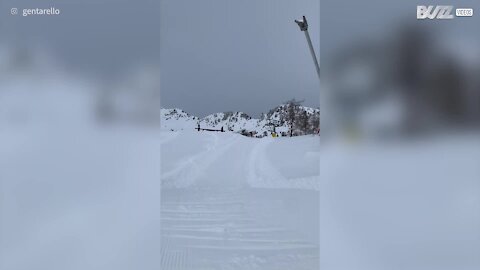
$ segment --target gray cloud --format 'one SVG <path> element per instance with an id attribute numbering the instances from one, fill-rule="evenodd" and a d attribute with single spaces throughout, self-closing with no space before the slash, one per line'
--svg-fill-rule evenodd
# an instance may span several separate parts
<path id="1" fill-rule="evenodd" d="M 236 110 L 256 115 L 269 109 L 290 98 L 305 99 L 305 105 L 319 106 L 319 84 L 304 36 L 292 20 L 306 14 L 311 26 L 311 35 L 316 48 L 319 48 L 319 0 L 287 1 L 234 1 L 212 0 L 210 1 L 163 1 L 161 9 L 161 104 L 165 107 L 180 107 L 193 114 L 201 116 L 214 112 Z"/>

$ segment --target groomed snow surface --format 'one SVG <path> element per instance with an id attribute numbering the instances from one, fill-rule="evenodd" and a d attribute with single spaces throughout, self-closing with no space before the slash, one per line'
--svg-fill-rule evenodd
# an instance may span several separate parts
<path id="1" fill-rule="evenodd" d="M 198 132 L 193 130 L 176 132 L 165 131 L 161 133 L 161 269 L 318 269 L 319 265 L 319 154 L 319 136 L 304 136 L 289 138 L 250 138 L 229 132 Z"/>

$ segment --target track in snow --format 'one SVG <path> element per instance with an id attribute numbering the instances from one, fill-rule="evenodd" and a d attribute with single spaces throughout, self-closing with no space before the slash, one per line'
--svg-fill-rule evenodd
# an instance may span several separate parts
<path id="1" fill-rule="evenodd" d="M 318 225 L 319 201 L 318 191 L 303 189 L 285 189 L 287 180 L 268 160 L 266 150 L 273 145 L 274 139 L 252 139 L 230 134 L 209 133 L 193 134 L 180 134 L 167 142 L 170 146 L 162 147 L 162 162 L 166 160 L 165 169 L 162 173 L 161 225 L 162 253 L 162 269 L 292 269 L 318 269 Z"/>

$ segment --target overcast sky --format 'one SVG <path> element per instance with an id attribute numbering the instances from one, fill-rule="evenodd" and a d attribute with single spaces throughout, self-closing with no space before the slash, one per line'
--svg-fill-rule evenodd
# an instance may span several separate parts
<path id="1" fill-rule="evenodd" d="M 320 26 L 320 0 L 81 0 L 0 0 L 0 45 L 8 44 L 18 48 L 43 47 L 52 53 L 55 60 L 80 73 L 84 73 L 105 80 L 122 78 L 123 74 L 142 65 L 151 65 L 161 67 L 161 105 L 165 107 L 178 107 L 199 116 L 222 111 L 243 111 L 255 116 L 291 98 L 304 99 L 307 106 L 319 106 L 319 84 L 305 38 L 293 21 L 305 14 L 309 20 L 310 32 L 319 59 L 320 39 L 319 34 L 322 30 L 322 62 L 345 44 L 351 45 L 368 38 L 382 38 L 382 33 L 389 33 L 403 23 L 436 26 L 438 35 L 443 35 L 457 47 L 461 45 L 455 36 L 462 35 L 479 40 L 479 30 L 480 16 L 450 20 L 417 21 L 415 17 L 418 0 L 390 1 L 387 6 L 383 0 L 354 1 L 350 0 L 322 0 L 322 20 Z M 46 8 L 54 6 L 62 10 L 61 16 L 40 17 L 9 16 L 10 8 Z M 454 1 L 428 0 L 425 4 L 452 4 L 456 7 L 480 8 L 479 0 L 462 0 Z"/>
<path id="2" fill-rule="evenodd" d="M 293 20 L 306 14 L 310 27 L 310 32 L 318 57 L 319 49 L 319 30 L 320 0 L 302 0 L 298 1 L 284 0 L 206 0 L 202 1 L 180 0 L 164 0 L 161 5 L 161 107 L 179 107 L 196 116 L 204 116 L 211 113 L 226 111 L 242 111 L 254 116 L 258 115 L 291 98 L 304 99 L 307 106 L 319 106 L 319 82 L 304 35 Z"/>
<path id="3" fill-rule="evenodd" d="M 319 24 L 320 4 L 319 0 L 163 0 L 56 0 L 1 0 L 0 32 L 1 36 L 0 45 L 6 43 L 33 53 L 32 47 L 39 47 L 48 51 L 56 61 L 78 73 L 96 77 L 101 80 L 121 80 L 124 73 L 143 65 L 161 66 L 161 105 L 165 107 L 178 107 L 198 116 L 224 111 L 242 111 L 255 116 L 291 98 L 304 99 L 307 106 L 319 106 L 319 83 L 304 35 L 293 21 L 305 14 L 309 20 L 310 32 L 318 57 L 319 49 Z M 52 6 L 61 9 L 61 16 L 39 17 L 10 16 L 11 7 L 24 8 L 48 8 Z"/>

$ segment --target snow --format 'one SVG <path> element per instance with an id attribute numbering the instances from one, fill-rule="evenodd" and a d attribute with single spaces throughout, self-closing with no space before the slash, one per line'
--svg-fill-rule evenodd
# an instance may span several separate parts
<path id="1" fill-rule="evenodd" d="M 222 178 L 228 177 L 229 187 L 242 187 L 246 185 L 253 187 L 278 188 L 296 188 L 318 190 L 319 161 L 320 157 L 318 149 L 320 144 L 318 136 L 306 136 L 273 138 L 269 137 L 261 138 L 249 138 L 232 132 L 183 131 L 179 132 L 162 132 L 161 138 L 162 144 L 162 187 L 167 188 L 173 187 L 182 188 L 200 184 L 204 181 L 215 181 L 215 176 Z"/>
<path id="2" fill-rule="evenodd" d="M 336 141 L 321 144 L 318 136 L 248 138 L 233 132 L 198 132 L 194 130 L 198 119 L 178 109 L 176 115 L 162 109 L 162 129 L 104 125 L 94 122 L 95 92 L 89 83 L 54 73 L 49 76 L 34 77 L 23 74 L 4 76 L 0 83 L 0 269 L 268 269 L 272 270 L 295 269 L 479 269 L 480 209 L 480 149 L 478 133 L 458 134 L 422 140 L 396 138 L 394 142 L 374 140 L 360 143 Z M 233 112 L 228 121 L 236 128 L 251 127 L 252 119 Z M 212 127 L 218 127 L 225 114 L 208 117 Z M 280 120 L 281 110 L 268 115 L 269 119 Z M 380 106 L 370 113 L 386 112 Z"/>
<path id="3" fill-rule="evenodd" d="M 162 269 L 318 269 L 319 174 L 319 136 L 301 136 L 293 138 L 250 138 L 231 132 L 179 131 L 177 132 L 161 132 L 161 173 L 162 195 L 161 213 Z"/>
<path id="4" fill-rule="evenodd" d="M 480 148 L 478 132 L 456 132 L 456 133 L 418 138 L 399 138 L 386 141 L 375 140 L 356 142 L 348 142 L 338 139 L 322 140 L 320 170 L 320 202 L 321 269 L 479 269 L 480 261 L 479 253 L 480 249 Z"/>
<path id="5" fill-rule="evenodd" d="M 159 269 L 160 237 L 159 129 L 146 126 L 110 125 L 95 121 L 96 95 L 100 85 L 95 82 L 71 76 L 44 66 L 23 70 L 1 66 L 5 69 L 0 78 L 0 269 L 20 270 L 25 269 L 75 270 L 86 269 Z"/>
<path id="6" fill-rule="evenodd" d="M 161 129 L 165 131 L 170 131 L 193 130 L 199 123 L 201 128 L 219 129 L 223 128 L 234 132 L 240 132 L 243 130 L 257 134 L 262 134 L 267 131 L 268 136 L 273 130 L 273 125 L 276 126 L 275 130 L 277 133 L 290 131 L 288 125 L 284 120 L 287 114 L 287 106 L 283 104 L 273 109 L 268 114 L 263 114 L 261 118 L 253 118 L 243 112 L 221 112 L 208 115 L 203 118 L 192 116 L 186 112 L 178 108 L 167 109 L 165 108 L 161 108 Z M 303 106 L 299 106 L 300 110 L 306 111 L 307 115 L 320 114 L 320 110 L 313 108 Z"/>
<path id="7" fill-rule="evenodd" d="M 248 138 L 233 132 L 198 132 L 194 130 L 198 119 L 180 110 L 161 111 L 161 133 L 156 121 L 152 127 L 146 122 L 102 122 L 97 114 L 100 84 L 46 69 L 37 77 L 37 70 L 11 73 L 0 81 L 0 269 L 9 269 L 272 269 L 318 269 L 318 166 L 312 166 L 318 159 L 318 137 L 308 136 L 293 138 Z M 106 98 L 118 106 L 122 113 L 136 113 L 138 103 L 130 100 L 131 95 L 122 92 L 118 99 Z M 240 113 L 231 113 L 226 117 L 236 129 L 252 127 L 252 121 Z M 294 176 L 278 166 L 297 166 Z M 289 158 L 287 151 L 300 155 Z"/>

